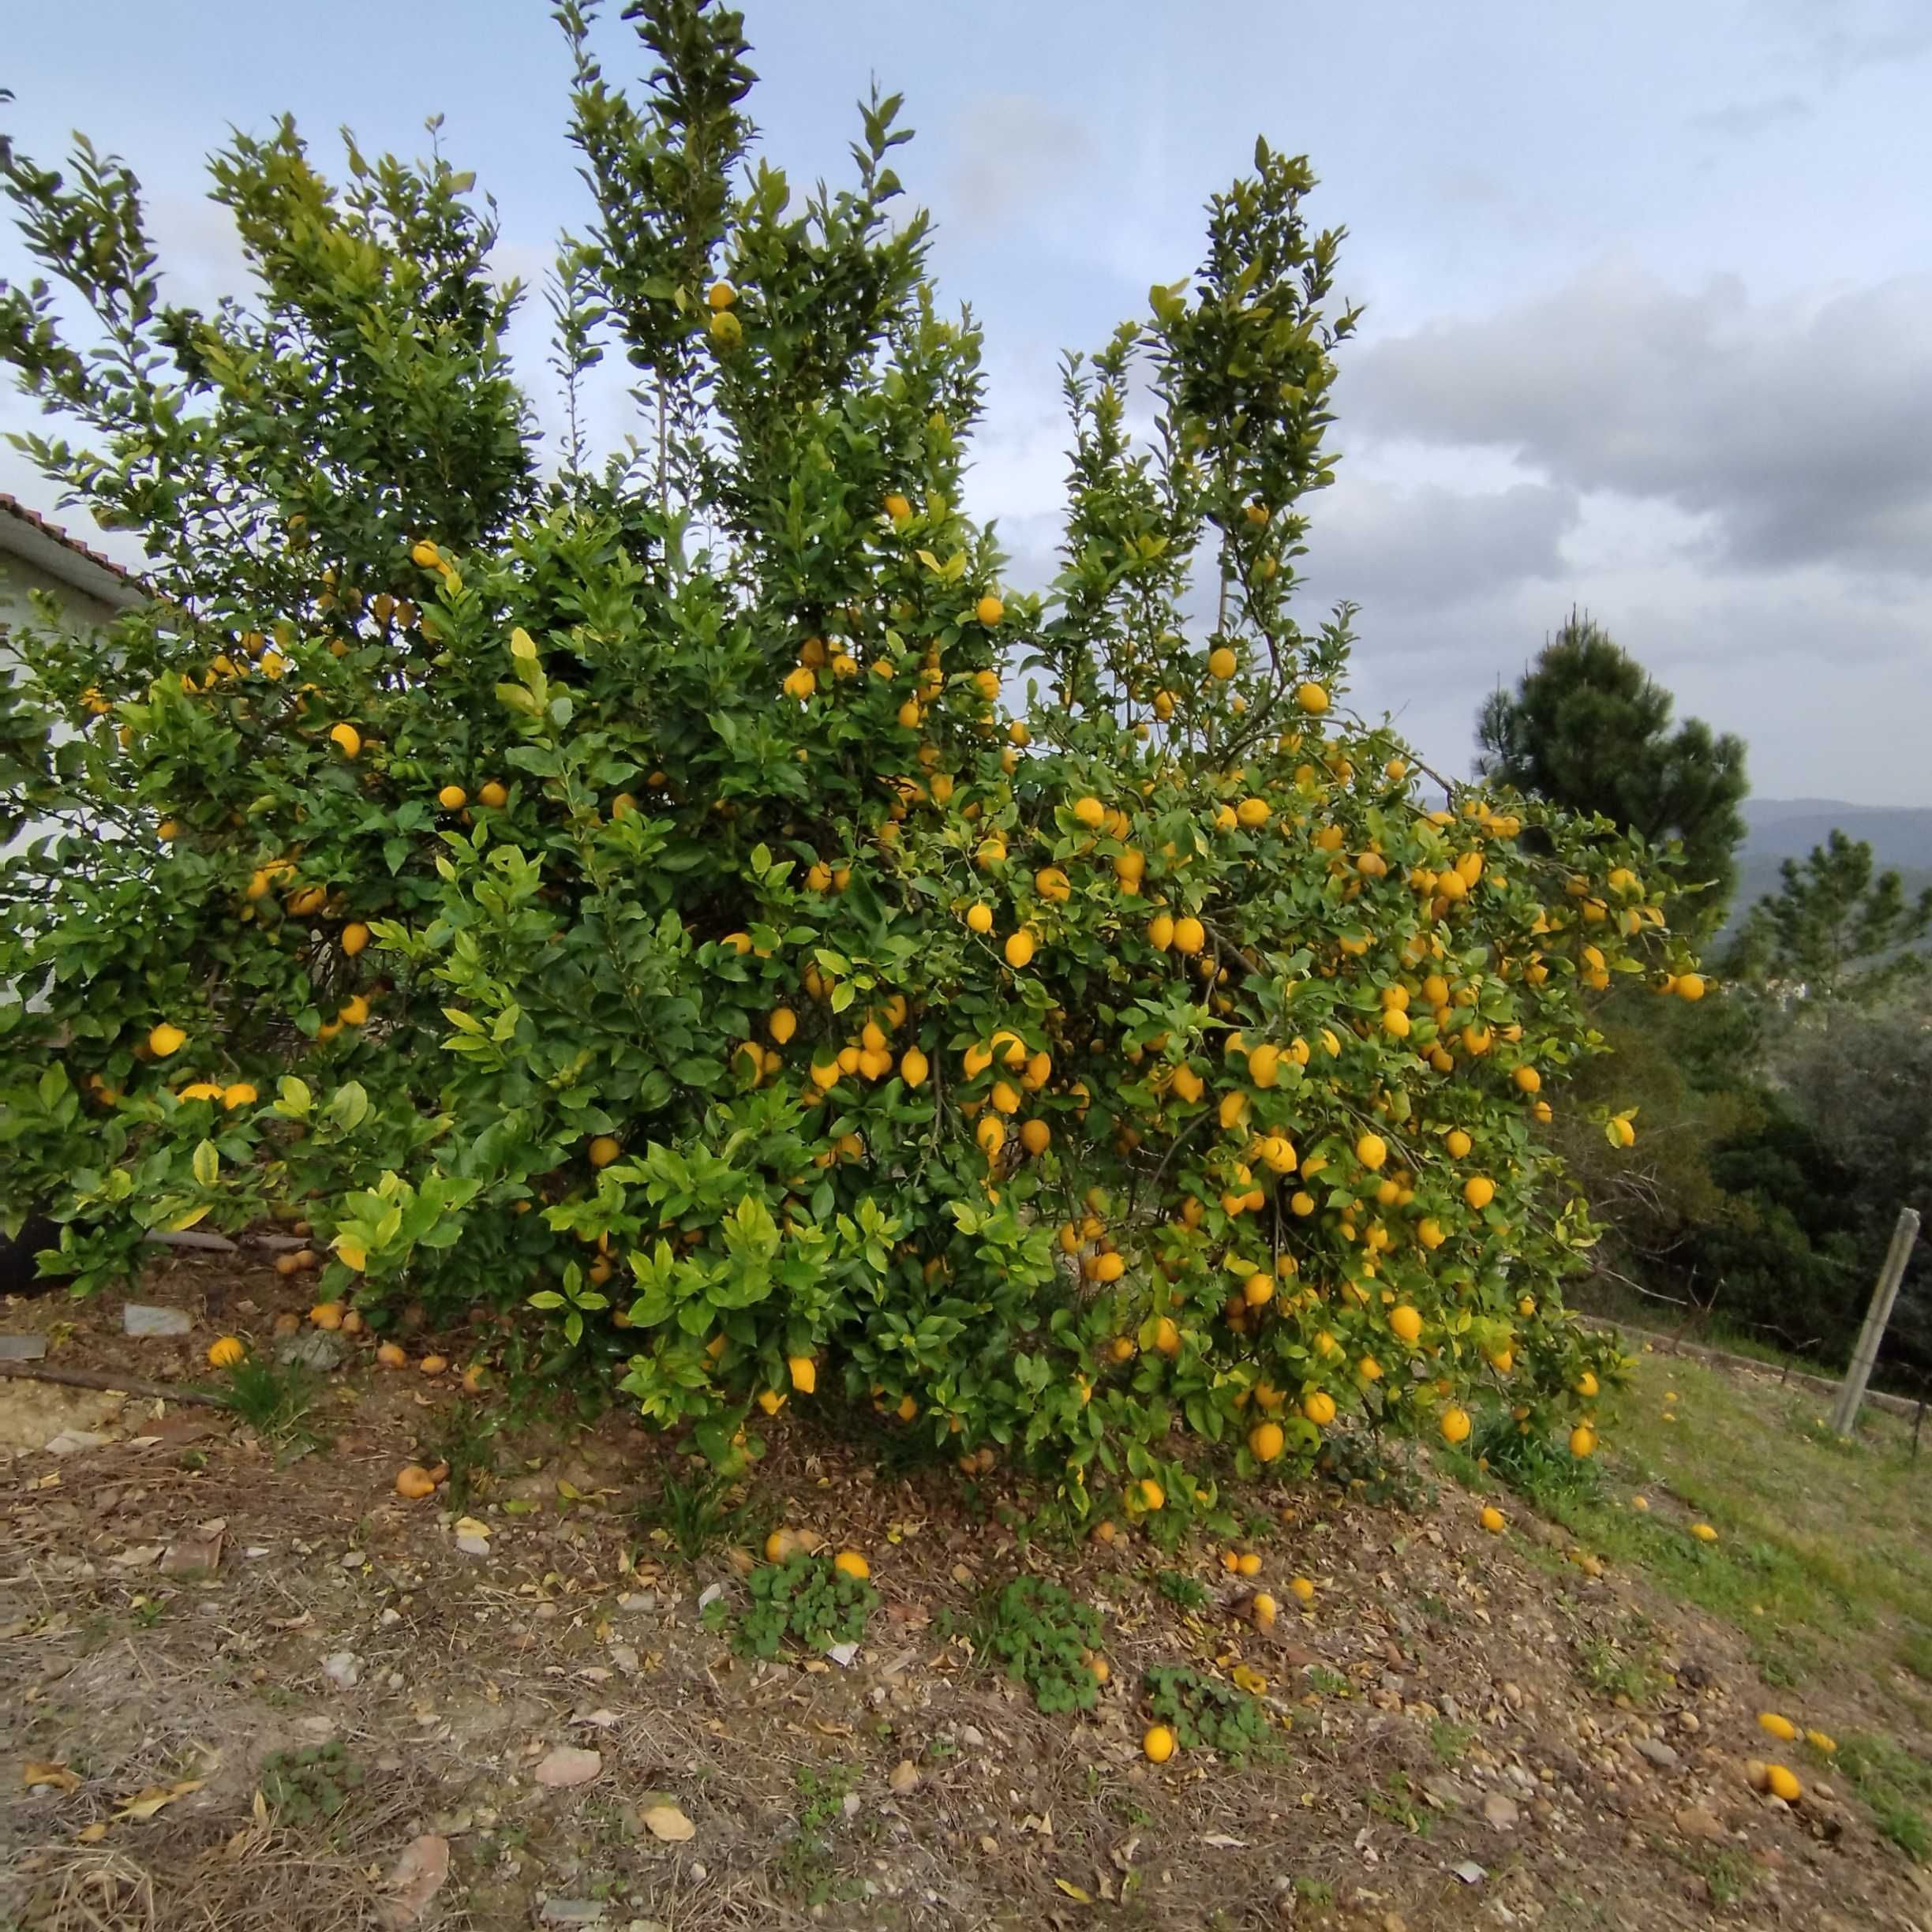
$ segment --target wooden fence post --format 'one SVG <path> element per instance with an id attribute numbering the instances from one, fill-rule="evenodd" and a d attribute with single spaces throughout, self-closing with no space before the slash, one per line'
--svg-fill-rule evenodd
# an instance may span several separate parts
<path id="1" fill-rule="evenodd" d="M 1834 1434 L 1842 1438 L 1851 1436 L 1919 1227 L 1921 1217 L 1915 1208 L 1902 1208 L 1851 1362 L 1837 1394 L 1829 1423 Z"/>

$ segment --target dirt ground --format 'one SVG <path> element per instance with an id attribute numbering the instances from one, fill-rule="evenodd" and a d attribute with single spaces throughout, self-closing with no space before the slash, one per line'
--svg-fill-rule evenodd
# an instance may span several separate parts
<path id="1" fill-rule="evenodd" d="M 1779 1709 L 1825 1733 L 1900 1728 L 1894 1693 L 1868 1669 L 1824 1667 L 1799 1690 L 1762 1682 L 1746 1632 L 1669 1598 L 1638 1567 L 1605 1565 L 1512 1497 L 1504 1534 L 1484 1533 L 1477 1496 L 1427 1469 L 1402 1503 L 1310 1488 L 1260 1496 L 1249 1538 L 1283 1613 L 1265 1636 L 1232 1612 L 1242 1590 L 1205 1541 L 1166 1557 L 1137 1536 L 1106 1547 L 1030 1538 L 996 1488 L 968 1491 L 951 1470 L 905 1473 L 800 1421 L 781 1428 L 732 1531 L 684 1561 L 664 1487 L 691 1467 L 619 1416 L 571 1433 L 457 1386 L 476 1335 L 409 1338 L 449 1357 L 442 1376 L 377 1369 L 366 1337 L 353 1338 L 296 1432 L 270 1443 L 216 1408 L 0 1382 L 0 1927 L 106 1929 L 595 1926 L 695 1932 L 742 1926 L 1462 1928 L 1893 1927 L 1932 1932 L 1932 1888 L 1823 1755 L 1767 1739 L 1757 1713 Z M 170 1383 L 210 1382 L 202 1351 L 224 1329 L 271 1351 L 275 1319 L 304 1298 L 264 1265 L 160 1263 L 138 1297 L 193 1314 L 185 1338 L 126 1338 L 118 1297 L 0 1303 L 0 1331 L 46 1335 L 51 1362 Z M 867 1553 L 882 1602 L 852 1661 L 744 1659 L 723 1631 L 766 1529 L 782 1521 Z M 1025 1571 L 1061 1578 L 1101 1612 L 1111 1677 L 1093 1713 L 1048 1716 L 975 1655 L 970 1631 L 987 1589 Z M 1197 1748 L 1155 1767 L 1142 1756 L 1144 1669 L 1260 1672 L 1269 1739 L 1238 1768 Z M 1806 1785 L 1792 1807 L 1753 1791 L 1746 1761 L 1783 1755 Z M 406 1503 L 393 1477 L 411 1458 L 453 1463 L 436 1496 Z"/>

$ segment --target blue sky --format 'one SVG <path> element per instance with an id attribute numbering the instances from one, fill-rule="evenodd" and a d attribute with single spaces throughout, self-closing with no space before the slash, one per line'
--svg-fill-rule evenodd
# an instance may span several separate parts
<path id="1" fill-rule="evenodd" d="M 1932 802 L 1924 745 L 1932 736 L 1932 144 L 1921 130 L 1932 77 L 1932 9 L 1917 0 L 1634 0 L 1558 10 L 1540 1 L 1224 7 L 1136 0 L 751 2 L 745 8 L 766 151 L 797 180 L 843 172 L 854 99 L 877 74 L 920 132 L 900 172 L 939 221 L 934 263 L 947 297 L 971 301 L 985 327 L 991 395 L 972 481 L 973 507 L 998 519 L 1020 582 L 1043 582 L 1055 539 L 1062 444 L 1054 365 L 1061 346 L 1090 346 L 1197 259 L 1202 200 L 1245 164 L 1256 133 L 1316 162 L 1320 218 L 1350 228 L 1339 286 L 1368 309 L 1338 389 L 1342 481 L 1319 503 L 1309 564 L 1311 611 L 1342 595 L 1362 605 L 1356 690 L 1445 763 L 1464 765 L 1480 695 L 1518 670 L 1574 602 L 1586 607 L 1678 694 L 1681 708 L 1747 737 L 1757 790 L 1883 803 Z M 366 148 L 421 152 L 426 115 L 444 114 L 444 148 L 498 198 L 505 268 L 538 278 L 559 228 L 584 221 L 584 196 L 562 134 L 565 51 L 540 0 L 336 1 L 320 33 L 313 12 L 204 0 L 191 9 L 104 0 L 80 34 L 49 9 L 9 24 L 7 122 L 28 152 L 51 160 L 79 125 L 137 168 L 178 297 L 204 301 L 234 276 L 233 243 L 203 196 L 202 160 L 227 132 L 290 110 L 325 159 L 343 122 Z M 532 303 L 517 340 L 526 383 L 549 417 L 541 304 Z M 0 485 L 52 513 L 53 494 L 12 451 L 0 451 Z M 639 70 L 614 7 L 600 40 L 613 80 Z M 0 237 L 0 275 L 24 267 L 12 234 Z M 0 429 L 29 420 L 23 402 L 3 396 Z M 601 426 L 613 440 L 625 428 L 616 395 Z"/>

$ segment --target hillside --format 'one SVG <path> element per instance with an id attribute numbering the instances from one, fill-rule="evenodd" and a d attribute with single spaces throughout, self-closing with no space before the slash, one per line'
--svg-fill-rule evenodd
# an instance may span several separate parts
<path id="1" fill-rule="evenodd" d="M 1752 797 L 1743 808 L 1748 829 L 1740 859 L 1739 884 L 1730 923 L 1734 927 L 1758 897 L 1778 889 L 1781 863 L 1788 858 L 1801 860 L 1836 828 L 1871 845 L 1878 866 L 1898 870 L 1909 893 L 1932 885 L 1932 807 L 1878 807 L 1822 799 L 1778 799 Z"/>

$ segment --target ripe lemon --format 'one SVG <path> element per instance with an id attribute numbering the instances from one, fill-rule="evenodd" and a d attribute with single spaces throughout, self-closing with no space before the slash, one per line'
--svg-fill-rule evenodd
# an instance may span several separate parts
<path id="1" fill-rule="evenodd" d="M 1224 645 L 1211 650 L 1208 660 L 1208 669 L 1212 677 L 1223 681 L 1231 679 L 1235 674 L 1238 663 L 1234 652 Z"/>
<path id="2" fill-rule="evenodd" d="M 1315 1586 L 1310 1579 L 1298 1576 L 1291 1579 L 1288 1587 L 1291 1592 L 1303 1604 L 1312 1604 L 1316 1593 Z"/>
<path id="3" fill-rule="evenodd" d="M 1164 1763 L 1171 1758 L 1175 1750 L 1177 1741 L 1173 1730 L 1164 1724 L 1155 1724 L 1148 1728 L 1144 1735 L 1143 1743 L 1144 1755 L 1151 1762 L 1158 1764 Z"/>
<path id="4" fill-rule="evenodd" d="M 1582 1458 L 1590 1456 L 1597 1446 L 1597 1439 L 1594 1430 L 1587 1424 L 1578 1424 L 1571 1432 L 1568 1445 L 1571 1452 L 1575 1458 Z"/>
<path id="5" fill-rule="evenodd" d="M 1302 1413 L 1308 1421 L 1319 1427 L 1325 1427 L 1333 1423 L 1337 1412 L 1335 1400 L 1327 1392 L 1317 1390 L 1311 1391 L 1304 1396 L 1301 1405 Z"/>
<path id="6" fill-rule="evenodd" d="M 234 1366 L 243 1360 L 246 1354 L 245 1346 L 239 1338 L 233 1335 L 227 1335 L 218 1339 L 207 1349 L 206 1359 L 210 1366 L 219 1369 Z"/>
<path id="7" fill-rule="evenodd" d="M 972 931 L 982 935 L 990 932 L 994 922 L 992 907 L 983 902 L 975 902 L 967 909 L 965 922 Z"/>
<path id="8" fill-rule="evenodd" d="M 1479 1519 L 1482 1528 L 1490 1534 L 1500 1534 L 1506 1526 L 1506 1519 L 1500 1511 L 1492 1506 L 1486 1506 L 1482 1509 Z"/>
<path id="9" fill-rule="evenodd" d="M 588 1157 L 593 1167 L 601 1169 L 617 1160 L 622 1151 L 620 1143 L 612 1136 L 604 1134 L 593 1136 L 589 1144 Z"/>
<path id="10" fill-rule="evenodd" d="M 1795 1803 L 1801 1798 L 1803 1788 L 1796 1777 L 1785 1765 L 1773 1763 L 1766 1766 L 1766 1780 L 1770 1792 L 1788 1803 Z"/>
<path id="11" fill-rule="evenodd" d="M 975 606 L 975 614 L 981 625 L 989 627 L 995 627 L 1002 622 L 1004 614 L 1003 601 L 998 597 L 989 593 L 979 597 Z"/>
<path id="12" fill-rule="evenodd" d="M 1484 1176 L 1473 1176 L 1465 1184 L 1463 1195 L 1466 1203 L 1471 1208 L 1479 1211 L 1487 1208 L 1495 1198 L 1495 1186 L 1493 1181 Z"/>
<path id="13" fill-rule="evenodd" d="M 1514 1071 L 1511 1078 L 1517 1088 L 1524 1093 L 1533 1095 L 1540 1091 L 1541 1085 L 1541 1076 L 1537 1069 L 1526 1064 L 1518 1065 Z"/>
<path id="14" fill-rule="evenodd" d="M 1313 717 L 1326 713 L 1330 706 L 1330 698 L 1327 689 L 1317 683 L 1305 682 L 1297 688 L 1296 702 L 1303 712 Z"/>
<path id="15" fill-rule="evenodd" d="M 1600 1385 L 1597 1378 L 1593 1372 L 1586 1369 L 1578 1379 L 1575 1385 L 1577 1393 L 1586 1399 L 1593 1398 L 1599 1394 Z"/>
<path id="16" fill-rule="evenodd" d="M 1021 927 L 1007 938 L 1003 950 L 1008 965 L 1017 970 L 1023 968 L 1034 958 L 1036 944 L 1031 933 Z"/>
<path id="17" fill-rule="evenodd" d="M 917 1046 L 908 1048 L 900 1061 L 900 1075 L 908 1087 L 915 1088 L 922 1085 L 928 1076 L 929 1065 L 927 1056 Z"/>
<path id="18" fill-rule="evenodd" d="M 344 927 L 340 937 L 342 952 L 351 957 L 357 956 L 367 947 L 371 936 L 369 927 L 360 922 L 354 922 Z"/>
<path id="19" fill-rule="evenodd" d="M 1175 949 L 1185 956 L 1199 953 L 1205 942 L 1205 931 L 1201 922 L 1192 915 L 1185 915 L 1174 923 L 1173 944 Z"/>
<path id="20" fill-rule="evenodd" d="M 1690 1526 L 1690 1533 L 1699 1541 L 1706 1543 L 1713 1543 L 1718 1540 L 1718 1532 L 1711 1526 L 1705 1522 L 1699 1522 Z"/>
<path id="21" fill-rule="evenodd" d="M 1247 1440 L 1249 1450 L 1259 1462 L 1267 1462 L 1279 1458 L 1285 1447 L 1285 1435 L 1280 1426 L 1271 1421 L 1256 1425 L 1249 1432 Z"/>
<path id="22" fill-rule="evenodd" d="M 1091 796 L 1084 796 L 1075 801 L 1072 808 L 1073 815 L 1078 822 L 1088 829 L 1099 829 L 1103 826 L 1106 818 L 1106 807 L 1098 798 Z"/>
<path id="23" fill-rule="evenodd" d="M 1364 1166 L 1372 1170 L 1379 1170 L 1385 1163 L 1387 1156 L 1387 1144 L 1381 1137 L 1372 1133 L 1364 1133 L 1357 1140 L 1355 1149 L 1356 1157 Z"/>
<path id="24" fill-rule="evenodd" d="M 1145 931 L 1149 942 L 1157 951 L 1165 951 L 1173 944 L 1177 923 L 1171 916 L 1163 912 L 1156 915 L 1148 923 Z"/>
<path id="25" fill-rule="evenodd" d="M 1044 1152 L 1050 1144 L 1051 1136 L 1050 1129 L 1045 1121 L 1032 1118 L 1021 1125 L 1020 1138 L 1023 1146 L 1029 1154 L 1037 1155 Z"/>
<path id="26" fill-rule="evenodd" d="M 1152 1477 L 1143 1477 L 1136 1485 L 1135 1494 L 1141 1507 L 1148 1511 L 1158 1511 L 1164 1507 L 1165 1494 L 1162 1485 Z"/>
<path id="27" fill-rule="evenodd" d="M 1705 983 L 1702 976 L 1694 972 L 1676 976 L 1673 989 L 1678 997 L 1688 1002 L 1694 1002 L 1703 998 L 1706 990 Z"/>
<path id="28" fill-rule="evenodd" d="M 184 1031 L 170 1023 L 162 1022 L 151 1029 L 147 1043 L 150 1050 L 158 1058 L 166 1058 L 178 1050 L 185 1043 L 187 1036 Z"/>
<path id="29" fill-rule="evenodd" d="M 479 788 L 478 797 L 480 803 L 492 809 L 500 809 L 507 805 L 508 795 L 506 787 L 501 782 L 492 780 L 486 782 Z"/>
<path id="30" fill-rule="evenodd" d="M 1249 1078 L 1255 1087 L 1265 1090 L 1274 1088 L 1278 1080 L 1280 1058 L 1279 1049 L 1266 1043 L 1252 1049 L 1248 1057 Z"/>
<path id="31" fill-rule="evenodd" d="M 1413 1346 L 1419 1340 L 1423 1325 L 1421 1315 L 1412 1306 L 1402 1305 L 1392 1309 L 1387 1318 L 1388 1326 L 1396 1336 L 1406 1343 Z"/>
<path id="32" fill-rule="evenodd" d="M 462 809 L 467 803 L 467 793 L 462 787 L 449 783 L 440 788 L 436 795 L 438 804 L 444 810 L 452 811 Z"/>
<path id="33" fill-rule="evenodd" d="M 1452 1158 L 1460 1159 L 1466 1157 L 1471 1151 L 1473 1144 L 1469 1135 L 1460 1129 L 1452 1130 L 1445 1138 L 1445 1148 Z"/>
<path id="34" fill-rule="evenodd" d="M 871 1575 L 869 1563 L 863 1555 L 855 1551 L 845 1550 L 839 1552 L 833 1559 L 833 1567 L 837 1573 L 860 1582 L 867 1581 Z"/>
<path id="35" fill-rule="evenodd" d="M 1758 1721 L 1761 1728 L 1770 1735 L 1783 1741 L 1792 1741 L 1797 1736 L 1797 1728 L 1790 1720 L 1780 1714 L 1770 1712 L 1762 1712 L 1758 1714 Z"/>
<path id="36" fill-rule="evenodd" d="M 1471 1430 L 1471 1420 L 1466 1410 L 1458 1406 L 1451 1406 L 1444 1410 L 1440 1420 L 1439 1427 L 1444 1440 L 1451 1446 L 1457 1446 L 1467 1440 Z"/>
<path id="37" fill-rule="evenodd" d="M 361 736 L 356 728 L 346 723 L 341 723 L 332 728 L 328 735 L 331 741 L 335 744 L 345 758 L 353 760 L 358 756 L 362 746 Z"/>

